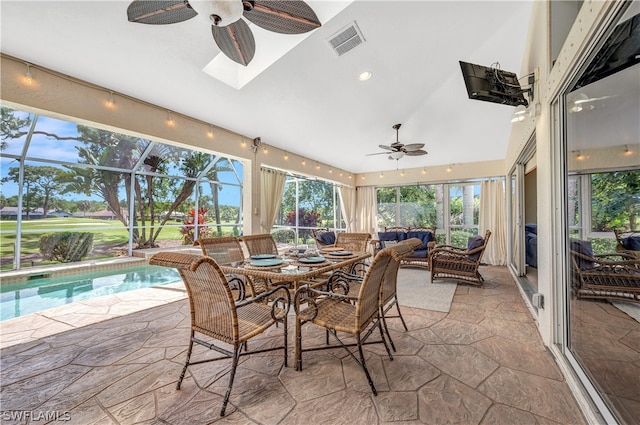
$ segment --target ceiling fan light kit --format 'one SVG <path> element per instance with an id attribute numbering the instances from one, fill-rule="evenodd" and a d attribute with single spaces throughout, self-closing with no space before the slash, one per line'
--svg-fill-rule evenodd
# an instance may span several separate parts
<path id="1" fill-rule="evenodd" d="M 126 8 L 129 22 L 157 25 L 171 24 L 188 20 L 198 15 L 210 22 L 213 37 L 220 50 L 234 62 L 247 66 L 255 54 L 255 41 L 250 28 L 243 18 L 264 29 L 283 34 L 301 34 L 322 26 L 312 7 L 301 0 L 284 1 L 280 0 L 216 0 L 135 0 Z"/>
<path id="2" fill-rule="evenodd" d="M 386 150 L 385 152 L 380 152 L 365 155 L 368 156 L 384 154 L 389 154 L 388 159 L 397 161 L 406 155 L 409 156 L 417 156 L 426 155 L 428 152 L 422 149 L 426 145 L 423 143 L 404 144 L 399 141 L 399 130 L 402 124 L 396 124 L 392 127 L 396 132 L 396 141 L 390 145 L 379 145 L 380 148 Z"/>

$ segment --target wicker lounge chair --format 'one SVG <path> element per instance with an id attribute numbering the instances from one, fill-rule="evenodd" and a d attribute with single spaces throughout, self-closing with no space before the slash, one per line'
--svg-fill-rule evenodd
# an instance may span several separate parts
<path id="1" fill-rule="evenodd" d="M 391 247 L 382 250 L 376 255 L 361 284 L 358 295 L 341 294 L 334 292 L 320 291 L 306 286 L 299 288 L 294 297 L 294 306 L 296 313 L 296 333 L 295 366 L 296 370 L 302 370 L 302 353 L 307 351 L 343 347 L 363 370 L 373 394 L 378 394 L 367 368 L 362 347 L 376 327 L 380 330 L 381 339 L 391 360 L 394 360 L 385 339 L 380 318 L 379 300 L 381 284 L 386 270 L 393 256 L 398 256 L 396 248 Z M 302 347 L 302 326 L 307 323 L 312 323 L 328 330 L 338 343 L 338 345 L 325 345 L 304 349 Z M 357 344 L 344 344 L 338 336 L 338 332 L 349 334 L 355 336 Z M 359 359 L 347 348 L 354 345 L 358 347 Z"/>
<path id="2" fill-rule="evenodd" d="M 319 228 L 315 229 L 311 229 L 311 233 L 314 240 L 318 249 L 321 249 L 327 247 L 333 247 L 335 243 L 336 238 L 336 234 L 328 228 Z"/>
<path id="3" fill-rule="evenodd" d="M 189 366 L 201 363 L 230 358 L 232 362 L 228 384 L 219 416 L 224 416 L 231 391 L 239 358 L 245 355 L 277 350 L 283 350 L 285 367 L 287 363 L 287 315 L 290 304 L 290 295 L 286 287 L 277 287 L 254 298 L 239 302 L 235 302 L 226 278 L 215 261 L 209 257 L 173 252 L 159 252 L 149 259 L 150 264 L 177 268 L 182 277 L 188 293 L 191 315 L 191 335 L 185 364 L 176 387 L 179 391 L 183 379 Z M 276 323 L 281 323 L 284 337 L 283 345 L 246 352 L 246 341 L 262 333 Z M 199 344 L 223 354 L 223 357 L 209 358 L 198 361 L 190 361 L 194 343 Z M 232 350 L 198 338 L 196 333 L 232 346 Z M 271 300 L 270 305 L 261 302 L 267 299 Z"/>
<path id="4" fill-rule="evenodd" d="M 573 288 L 577 297 L 585 299 L 615 299 L 640 303 L 640 258 L 624 252 L 596 255 L 592 254 L 591 244 L 587 241 L 571 240 L 571 256 L 573 267 Z"/>
<path id="5" fill-rule="evenodd" d="M 232 236 L 224 237 L 205 238 L 199 239 L 194 242 L 194 246 L 199 246 L 204 256 L 208 256 L 214 259 L 220 265 L 231 265 L 235 263 L 242 263 L 244 260 L 244 254 L 241 246 L 237 238 Z M 236 301 L 244 299 L 246 295 L 245 281 L 242 277 L 235 275 L 226 275 L 228 282 L 234 293 L 237 293 Z M 251 284 L 249 290 L 252 297 L 256 296 L 261 291 L 257 291 Z"/>
<path id="6" fill-rule="evenodd" d="M 430 280 L 433 283 L 434 279 L 451 280 L 478 286 L 482 286 L 484 279 L 478 270 L 480 265 L 482 256 L 491 236 L 491 232 L 487 229 L 484 238 L 476 237 L 469 238 L 468 249 L 463 249 L 447 245 L 441 245 L 432 250 L 430 254 L 431 277 Z"/>
<path id="7" fill-rule="evenodd" d="M 619 230 L 615 229 L 614 232 L 616 239 L 616 251 L 621 252 L 640 258 L 640 230 L 631 231 L 623 230 Z"/>

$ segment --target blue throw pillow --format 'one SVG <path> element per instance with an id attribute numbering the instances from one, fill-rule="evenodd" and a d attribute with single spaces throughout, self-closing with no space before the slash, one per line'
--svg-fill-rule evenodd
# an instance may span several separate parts
<path id="1" fill-rule="evenodd" d="M 640 251 L 640 236 L 630 236 L 622 239 L 621 242 L 625 249 L 635 251 Z"/>
<path id="2" fill-rule="evenodd" d="M 484 239 L 480 236 L 473 236 L 468 238 L 467 249 L 469 251 L 477 248 L 482 246 L 484 243 Z M 467 256 L 469 259 L 473 261 L 477 261 L 481 254 L 481 252 L 478 252 Z"/>
<path id="3" fill-rule="evenodd" d="M 417 238 L 421 240 L 422 242 L 422 246 L 416 249 L 420 250 L 424 250 L 429 248 L 427 245 L 430 241 L 434 239 L 432 232 L 426 231 L 409 231 L 406 235 L 406 239 Z"/>
<path id="4" fill-rule="evenodd" d="M 571 238 L 570 241 L 570 246 L 571 250 L 572 250 L 589 257 L 593 257 L 593 250 L 592 245 L 590 241 L 575 239 Z M 576 261 L 578 266 L 581 270 L 590 269 L 594 267 L 594 262 L 590 260 L 585 259 L 581 257 L 576 257 Z"/>
<path id="5" fill-rule="evenodd" d="M 327 245 L 332 245 L 334 244 L 336 240 L 336 236 L 334 232 L 323 232 L 318 235 L 317 238 L 322 244 Z"/>

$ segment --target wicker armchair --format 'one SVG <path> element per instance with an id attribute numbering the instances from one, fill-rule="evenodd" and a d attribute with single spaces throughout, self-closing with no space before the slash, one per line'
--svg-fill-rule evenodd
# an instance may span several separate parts
<path id="1" fill-rule="evenodd" d="M 631 231 L 614 229 L 614 233 L 616 238 L 616 251 L 631 255 L 640 258 L 640 230 Z"/>
<path id="2" fill-rule="evenodd" d="M 344 294 L 348 289 L 343 287 L 343 293 L 320 291 L 305 285 L 296 291 L 294 299 L 294 306 L 296 313 L 296 333 L 295 366 L 296 370 L 302 370 L 302 353 L 307 351 L 343 347 L 363 370 L 373 394 L 378 394 L 367 368 L 362 346 L 377 327 L 380 331 L 381 339 L 391 360 L 394 360 L 385 339 L 380 318 L 379 300 L 382 282 L 386 270 L 393 256 L 397 256 L 398 248 L 391 247 L 381 250 L 375 257 L 362 282 L 357 295 Z M 338 345 L 326 345 L 304 349 L 302 347 L 302 326 L 307 323 L 312 323 L 328 330 L 338 343 Z M 349 334 L 355 336 L 356 344 L 344 344 L 338 336 L 338 332 Z M 354 345 L 358 347 L 359 359 L 347 348 Z"/>
<path id="3" fill-rule="evenodd" d="M 403 259 L 410 255 L 416 249 L 422 246 L 422 240 L 415 238 L 411 238 L 400 242 L 394 246 L 395 255 L 393 255 L 384 273 L 379 300 L 380 315 L 384 329 L 393 351 L 396 351 L 395 345 L 392 339 L 386 323 L 386 319 L 399 317 L 406 332 L 408 329 L 401 312 L 397 297 L 397 275 Z M 355 294 L 359 293 L 363 278 L 355 274 L 347 274 L 341 271 L 336 271 L 329 279 L 327 283 L 327 290 L 330 292 L 338 292 Z M 398 315 L 392 316 L 387 314 L 395 304 Z"/>
<path id="4" fill-rule="evenodd" d="M 188 293 L 191 315 L 191 332 L 186 361 L 176 387 L 179 391 L 183 379 L 189 366 L 206 362 L 230 358 L 232 362 L 228 384 L 219 416 L 224 416 L 230 395 L 239 358 L 246 355 L 283 349 L 285 367 L 287 363 L 287 315 L 290 305 L 290 293 L 285 287 L 278 287 L 255 298 L 236 303 L 224 275 L 215 261 L 209 257 L 173 252 L 159 252 L 149 259 L 149 264 L 177 268 L 182 277 Z M 283 345 L 246 352 L 246 341 L 262 333 L 276 323 L 283 323 Z M 199 344 L 223 354 L 223 357 L 209 358 L 194 362 L 190 360 L 194 343 Z M 196 337 L 196 333 L 232 346 L 233 351 Z M 260 302 L 267 298 L 273 301 L 269 305 Z"/>
<path id="5" fill-rule="evenodd" d="M 435 279 L 450 280 L 470 284 L 478 286 L 482 286 L 484 279 L 478 270 L 480 265 L 482 256 L 491 236 L 491 232 L 487 229 L 484 238 L 473 237 L 469 239 L 469 249 L 463 249 L 447 245 L 441 245 L 432 250 L 430 254 L 431 276 L 430 280 L 432 283 Z"/>
<path id="6" fill-rule="evenodd" d="M 580 252 L 580 247 L 572 242 L 571 256 L 573 268 L 573 288 L 577 297 L 587 299 L 615 299 L 640 303 L 640 258 L 625 252 L 606 254 L 594 255 L 584 250 Z"/>
<path id="7" fill-rule="evenodd" d="M 199 246 L 204 256 L 208 256 L 214 259 L 220 265 L 230 265 L 234 263 L 241 263 L 245 260 L 241 245 L 236 237 L 230 236 L 228 237 L 223 237 L 205 238 L 199 239 L 194 242 L 194 246 Z M 226 275 L 228 282 L 233 292 L 237 294 L 236 299 L 237 301 L 245 298 L 246 294 L 245 281 L 242 276 L 232 275 Z M 250 283 L 250 295 L 255 296 L 261 291 L 257 291 Z"/>
<path id="8" fill-rule="evenodd" d="M 314 240 L 318 249 L 321 249 L 327 247 L 331 247 L 335 245 L 336 235 L 334 232 L 327 228 L 319 228 L 315 229 L 311 229 L 311 233 Z"/>
<path id="9" fill-rule="evenodd" d="M 255 235 L 249 235 L 240 237 L 240 241 L 242 241 L 247 249 L 250 256 L 264 254 L 271 254 L 278 255 L 278 249 L 275 240 L 271 234 L 257 234 Z"/>

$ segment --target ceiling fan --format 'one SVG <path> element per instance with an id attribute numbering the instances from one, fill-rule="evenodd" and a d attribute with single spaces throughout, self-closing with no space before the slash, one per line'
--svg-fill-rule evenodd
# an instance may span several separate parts
<path id="1" fill-rule="evenodd" d="M 383 145 L 379 145 L 380 148 L 385 150 L 385 152 L 381 152 L 368 154 L 366 156 L 389 154 L 388 159 L 394 160 L 398 160 L 405 155 L 410 156 L 418 156 L 427 154 L 428 152 L 422 149 L 425 145 L 423 143 L 403 144 L 399 142 L 399 129 L 402 124 L 395 124 L 392 128 L 396 130 L 396 141 L 389 146 Z"/>
<path id="2" fill-rule="evenodd" d="M 242 17 L 247 19 L 254 24 L 267 30 L 284 34 L 301 34 L 322 26 L 312 7 L 301 0 L 188 0 L 134 0 L 127 8 L 128 21 L 132 22 L 157 25 L 178 23 L 200 15 L 212 24 L 212 32 L 214 40 L 222 52 L 233 61 L 245 66 L 252 60 L 255 52 L 255 40 L 249 27 Z"/>

